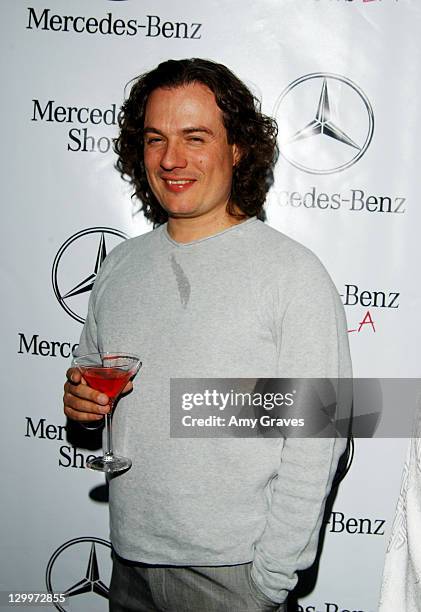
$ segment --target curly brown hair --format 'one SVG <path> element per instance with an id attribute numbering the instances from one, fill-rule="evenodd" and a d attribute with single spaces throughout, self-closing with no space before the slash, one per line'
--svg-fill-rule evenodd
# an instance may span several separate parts
<path id="1" fill-rule="evenodd" d="M 147 180 L 143 156 L 144 137 L 143 132 L 146 106 L 149 95 L 157 88 L 173 88 L 194 83 L 201 83 L 211 90 L 223 115 L 223 122 L 227 132 L 228 143 L 237 145 L 242 155 L 233 170 L 231 196 L 227 211 L 234 216 L 256 216 L 264 221 L 265 215 L 263 207 L 267 192 L 273 181 L 273 168 L 278 156 L 277 139 L 277 126 L 275 120 L 261 113 L 260 103 L 243 82 L 238 79 L 226 66 L 212 61 L 199 58 L 178 60 L 169 60 L 159 64 L 156 68 L 135 78 L 128 98 L 123 104 L 119 119 L 120 133 L 114 144 L 114 149 L 118 156 L 116 166 L 122 177 L 130 182 L 134 190 L 133 194 L 141 203 L 139 209 L 156 226 L 166 222 L 169 217 L 154 195 Z M 234 205 L 241 211 L 240 215 L 236 214 Z"/>

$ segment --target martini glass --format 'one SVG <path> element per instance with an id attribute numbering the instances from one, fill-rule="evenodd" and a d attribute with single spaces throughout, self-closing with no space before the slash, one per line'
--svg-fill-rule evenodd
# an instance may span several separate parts
<path id="1" fill-rule="evenodd" d="M 105 416 L 105 447 L 103 456 L 86 462 L 88 468 L 109 473 L 118 473 L 131 467 L 132 461 L 128 458 L 117 456 L 113 453 L 112 434 L 112 419 L 114 407 L 118 397 L 128 382 L 138 371 L 142 364 L 138 356 L 126 353 L 110 352 L 100 352 L 74 357 L 73 366 L 79 370 L 88 385 L 92 388 L 105 394 L 109 397 L 110 411 Z"/>

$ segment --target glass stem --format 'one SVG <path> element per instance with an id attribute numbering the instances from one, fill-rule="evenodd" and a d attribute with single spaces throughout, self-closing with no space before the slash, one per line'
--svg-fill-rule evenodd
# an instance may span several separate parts
<path id="1" fill-rule="evenodd" d="M 113 458 L 112 430 L 112 421 L 113 407 L 113 403 L 114 402 L 110 401 L 110 410 L 105 416 L 105 438 L 106 436 L 105 445 L 106 443 L 105 450 L 105 460 L 112 460 Z"/>

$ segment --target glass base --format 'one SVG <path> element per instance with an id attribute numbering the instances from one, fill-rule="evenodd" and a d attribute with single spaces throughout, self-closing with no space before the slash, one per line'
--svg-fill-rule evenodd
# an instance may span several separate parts
<path id="1" fill-rule="evenodd" d="M 97 457 L 93 459 L 86 462 L 86 467 L 93 470 L 100 471 L 107 473 L 116 473 L 124 471 L 128 469 L 132 466 L 132 462 L 130 459 L 113 455 L 111 456 Z"/>

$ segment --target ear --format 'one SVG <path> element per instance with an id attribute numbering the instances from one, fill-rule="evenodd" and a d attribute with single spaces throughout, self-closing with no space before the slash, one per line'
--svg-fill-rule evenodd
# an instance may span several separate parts
<path id="1" fill-rule="evenodd" d="M 233 144 L 232 146 L 233 160 L 233 167 L 235 167 L 239 162 L 241 160 L 242 154 L 241 150 L 237 144 Z"/>

